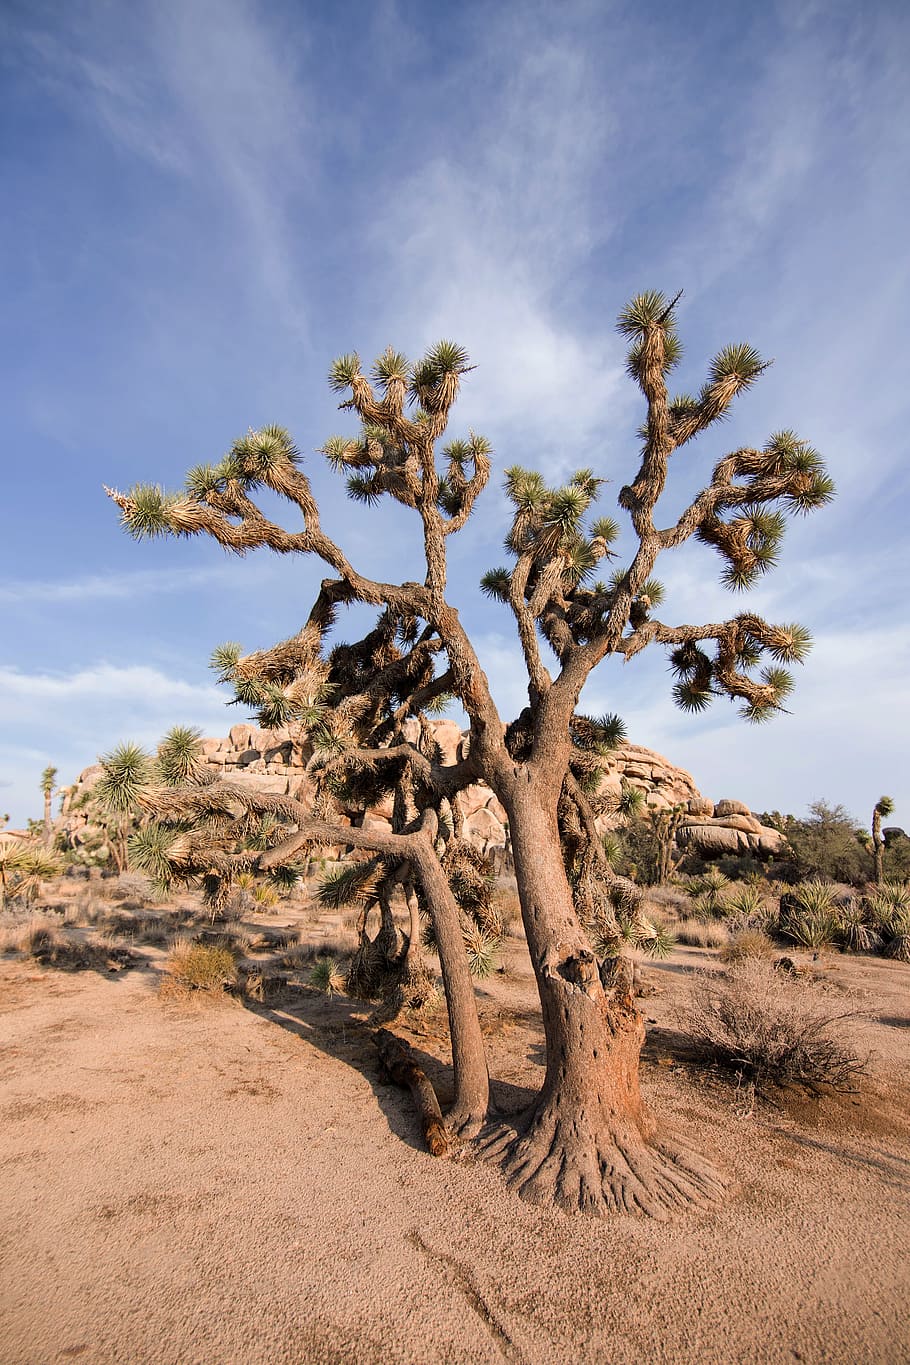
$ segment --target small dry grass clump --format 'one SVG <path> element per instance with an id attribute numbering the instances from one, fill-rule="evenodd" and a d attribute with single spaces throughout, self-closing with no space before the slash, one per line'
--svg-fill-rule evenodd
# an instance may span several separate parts
<path id="1" fill-rule="evenodd" d="M 702 920 L 692 917 L 684 919 L 677 927 L 675 931 L 678 942 L 685 945 L 704 948 L 724 948 L 729 942 L 730 935 L 725 925 L 721 921 Z"/>
<path id="2" fill-rule="evenodd" d="M 166 998 L 185 998 L 197 992 L 211 996 L 222 995 L 237 982 L 237 967 L 234 954 L 225 946 L 194 943 L 182 940 L 175 945 L 168 958 L 160 992 Z"/>
<path id="3" fill-rule="evenodd" d="M 65 971 L 80 971 L 89 970 L 113 972 L 135 965 L 136 957 L 129 949 L 104 936 L 92 943 L 70 935 L 63 931 L 59 920 L 38 916 L 8 931 L 4 936 L 2 945 L 5 952 L 17 952 L 43 966 Z"/>
<path id="4" fill-rule="evenodd" d="M 768 959 L 776 952 L 775 944 L 767 934 L 757 929 L 745 929 L 735 934 L 722 948 L 720 955 L 722 962 L 735 963 L 751 958 Z"/>
<path id="5" fill-rule="evenodd" d="M 679 1021 L 692 1038 L 699 1052 L 707 1059 L 754 1083 L 758 1089 L 799 1084 L 814 1089 L 822 1085 L 847 1089 L 866 1064 L 840 1039 L 840 1025 L 859 1012 L 835 1000 L 823 989 L 778 971 L 766 959 L 747 957 L 731 965 L 725 974 L 698 973 L 688 1006 L 680 1012 Z"/>

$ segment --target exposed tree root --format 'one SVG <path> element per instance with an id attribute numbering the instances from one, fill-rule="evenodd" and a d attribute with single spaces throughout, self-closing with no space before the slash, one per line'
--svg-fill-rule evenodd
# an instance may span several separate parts
<path id="1" fill-rule="evenodd" d="M 473 1149 L 481 1158 L 500 1162 L 508 1186 L 529 1202 L 542 1205 L 554 1204 L 569 1212 L 580 1211 L 596 1217 L 617 1213 L 639 1214 L 665 1221 L 687 1208 L 711 1206 L 721 1198 L 728 1182 L 724 1176 L 690 1148 L 669 1142 L 646 1143 L 635 1123 L 621 1115 L 605 1113 L 597 1106 L 559 1111 L 552 1100 L 523 1124 L 491 1126 L 481 1134 Z"/>
<path id="2" fill-rule="evenodd" d="M 453 1141 L 454 1145 L 459 1146 L 477 1137 L 483 1127 L 487 1117 L 485 1112 L 472 1111 L 468 1108 L 456 1105 L 448 1111 L 445 1116 L 446 1129 Z"/>

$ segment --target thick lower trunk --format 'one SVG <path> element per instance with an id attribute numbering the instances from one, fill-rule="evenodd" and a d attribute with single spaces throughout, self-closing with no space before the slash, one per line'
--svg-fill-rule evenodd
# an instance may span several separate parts
<path id="1" fill-rule="evenodd" d="M 524 1198 L 597 1214 L 615 1211 L 638 1211 L 665 1218 L 672 1207 L 715 1200 L 724 1188 L 722 1179 L 694 1154 L 656 1139 L 656 1126 L 642 1099 L 639 1086 L 639 1057 L 644 1038 L 644 1023 L 632 999 L 630 973 L 617 970 L 605 985 L 575 912 L 562 861 L 555 812 L 548 811 L 527 792 L 507 801 L 517 882 L 530 953 L 540 995 L 546 1044 L 546 1075 L 537 1101 L 517 1125 L 492 1131 L 481 1138 L 480 1150 L 500 1158 L 508 1180 Z"/>

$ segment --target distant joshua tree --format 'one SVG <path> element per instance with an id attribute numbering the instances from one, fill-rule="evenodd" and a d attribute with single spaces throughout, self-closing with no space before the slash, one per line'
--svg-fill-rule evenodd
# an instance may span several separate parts
<path id="1" fill-rule="evenodd" d="M 42 773 L 40 785 L 44 798 L 44 814 L 43 818 L 45 843 L 49 845 L 53 838 L 51 802 L 56 783 L 57 768 L 49 765 Z"/>
<path id="2" fill-rule="evenodd" d="M 476 1153 L 500 1162 L 508 1180 L 526 1199 L 594 1213 L 637 1210 L 662 1218 L 672 1208 L 721 1196 L 724 1179 L 697 1154 L 660 1135 L 640 1095 L 638 1072 L 645 1025 L 632 997 L 630 968 L 603 933 L 608 956 L 596 958 L 585 925 L 613 926 L 641 894 L 612 871 L 596 823 L 603 756 L 624 734 L 617 716 L 585 717 L 576 708 L 589 674 L 609 656 L 627 662 L 652 643 L 666 647 L 676 678 L 674 698 L 684 710 L 700 712 L 719 694 L 738 700 L 747 721 L 767 720 L 781 708 L 793 685 L 785 664 L 804 660 L 811 640 L 803 626 L 770 624 L 750 611 L 710 625 L 669 624 L 656 617 L 663 588 L 652 576 L 658 557 L 694 538 L 720 554 L 726 586 L 743 590 L 775 564 L 787 513 L 805 513 L 828 502 L 834 489 L 816 450 L 788 430 L 720 458 L 697 496 L 670 522 L 656 520 L 672 457 L 725 417 L 735 397 L 754 383 L 766 365 L 749 345 L 728 346 L 713 359 L 699 394 L 671 397 L 666 380 L 680 357 L 675 300 L 652 291 L 635 298 L 619 317 L 619 329 L 629 342 L 628 369 L 645 399 L 638 470 L 618 499 L 631 524 L 631 548 L 606 582 L 596 577 L 599 564 L 616 557 L 620 527 L 611 518 L 587 519 L 604 480 L 581 468 L 560 488 L 516 464 L 504 476 L 513 517 L 506 541 L 510 564 L 484 574 L 481 589 L 511 611 L 528 676 L 527 707 L 510 722 L 501 717 L 474 646 L 446 593 L 448 537 L 462 530 L 490 476 L 490 445 L 479 434 L 441 444 L 469 361 L 461 346 L 442 341 L 415 363 L 388 349 L 366 376 L 356 353 L 343 356 L 331 367 L 330 382 L 362 425 L 358 434 L 332 437 L 322 452 L 346 478 L 349 497 L 372 506 L 388 497 L 416 513 L 425 561 L 423 582 L 385 583 L 361 573 L 324 530 L 300 454 L 285 430 L 271 426 L 241 438 L 219 464 L 194 467 L 178 494 L 145 484 L 113 496 L 133 537 L 208 535 L 237 554 L 264 545 L 281 555 L 316 554 L 330 569 L 301 630 L 287 642 L 244 657 L 236 645 L 218 651 L 218 672 L 263 724 L 293 725 L 312 748 L 315 795 L 311 801 L 256 794 L 221 781 L 175 789 L 159 809 L 159 848 L 181 875 L 204 875 L 214 896 L 241 870 L 287 865 L 321 844 L 346 844 L 380 858 L 382 874 L 403 866 L 432 918 L 448 1002 L 456 1076 L 450 1129 L 478 1136 Z M 525 931 L 542 1007 L 547 1063 L 542 1090 L 519 1120 L 489 1124 L 487 1071 L 464 940 L 465 860 L 455 797 L 478 780 L 489 784 L 506 810 Z M 391 829 L 340 827 L 333 804 L 338 795 L 377 786 L 392 787 L 397 802 Z M 458 698 L 469 719 L 468 745 L 457 763 L 442 765 L 427 719 L 429 707 L 445 694 Z M 355 602 L 377 607 L 376 626 L 354 645 L 331 644 L 328 635 L 339 610 Z M 269 847 L 258 854 L 238 846 L 237 835 L 267 814 L 272 820 Z M 287 502 L 298 525 L 287 530 L 264 510 L 275 494 Z"/>
<path id="3" fill-rule="evenodd" d="M 886 818 L 892 814 L 894 809 L 894 803 L 892 798 L 888 796 L 881 796 L 873 808 L 871 832 L 872 846 L 874 861 L 874 883 L 880 886 L 884 879 L 883 858 L 885 843 L 882 833 L 881 824 L 882 818 Z"/>

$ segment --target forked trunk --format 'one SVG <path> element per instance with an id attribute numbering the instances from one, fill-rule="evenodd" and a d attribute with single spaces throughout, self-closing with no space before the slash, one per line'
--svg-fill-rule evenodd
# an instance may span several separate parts
<path id="1" fill-rule="evenodd" d="M 639 1087 L 639 1058 L 645 1026 L 631 996 L 631 973 L 619 969 L 604 983 L 577 916 L 562 862 L 555 810 L 545 810 L 530 786 L 502 797 L 509 813 L 513 855 L 526 933 L 541 1000 L 547 1059 L 545 1081 L 536 1102 L 518 1123 L 487 1132 L 480 1140 L 480 1152 L 500 1158 L 508 1181 L 526 1200 L 599 1214 L 615 1211 L 640 1212 L 663 1219 L 676 1207 L 713 1202 L 725 1187 L 722 1177 L 692 1151 L 657 1138 L 655 1124 L 642 1099 Z"/>

